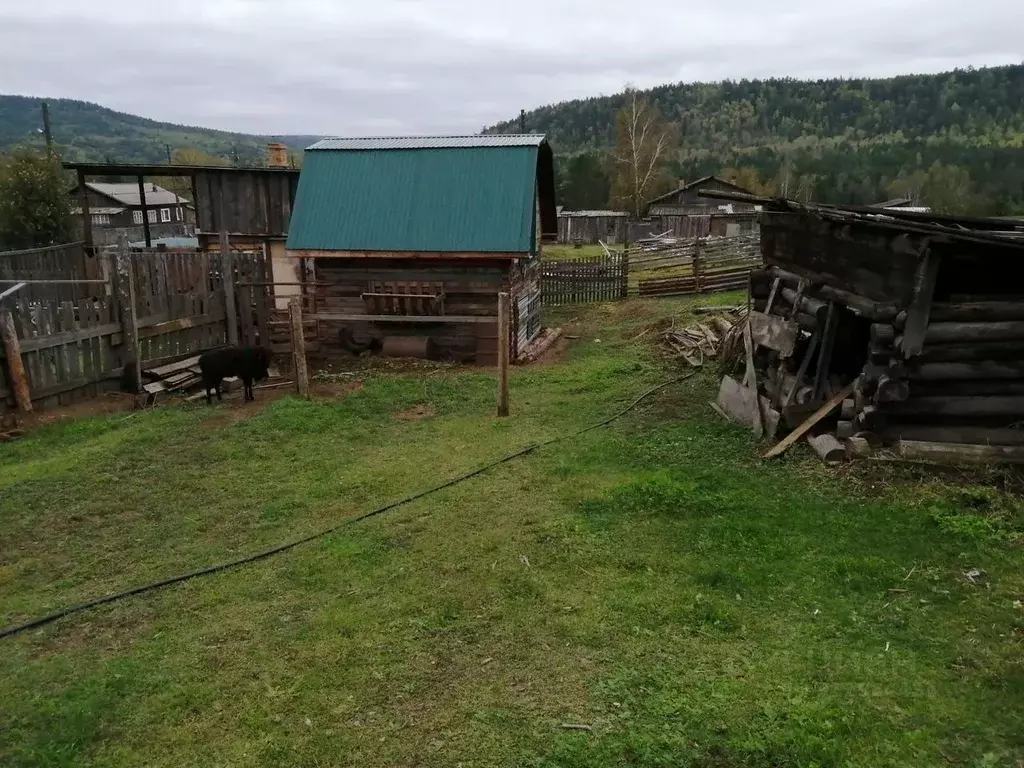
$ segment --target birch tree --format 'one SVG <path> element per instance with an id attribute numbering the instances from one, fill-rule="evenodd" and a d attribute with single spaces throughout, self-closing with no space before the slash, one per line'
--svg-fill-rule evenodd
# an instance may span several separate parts
<path id="1" fill-rule="evenodd" d="M 625 92 L 625 104 L 619 111 L 617 118 L 617 145 L 614 157 L 616 168 L 616 175 L 613 187 L 613 199 L 636 216 L 642 215 L 646 204 L 659 182 L 664 163 L 675 142 L 676 134 L 675 126 L 664 119 L 656 107 L 647 102 L 634 87 L 628 86 Z"/>

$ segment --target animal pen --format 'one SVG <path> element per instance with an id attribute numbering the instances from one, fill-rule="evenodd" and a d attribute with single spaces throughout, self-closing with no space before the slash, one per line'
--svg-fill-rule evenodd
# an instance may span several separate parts
<path id="1" fill-rule="evenodd" d="M 776 423 L 816 438 L 823 457 L 838 458 L 845 452 L 864 454 L 885 443 L 909 458 L 1024 460 L 1024 308 L 1024 228 L 1006 220 L 969 219 L 853 208 L 845 209 L 755 198 L 765 209 L 761 224 L 764 267 L 751 273 L 753 355 L 748 353 L 748 374 L 743 386 L 724 380 L 720 403 L 775 431 Z"/>
<path id="2" fill-rule="evenodd" d="M 274 313 L 268 260 L 263 252 L 233 253 L 227 261 L 217 255 L 193 251 L 111 249 L 89 256 L 80 243 L 58 247 L 0 254 L 0 319 L 5 329 L 2 363 L 6 374 L 0 382 L 0 411 L 18 405 L 22 411 L 52 407 L 95 396 L 120 386 L 126 367 L 139 388 L 150 393 L 183 387 L 196 381 L 195 371 L 188 366 L 174 372 L 174 362 L 239 339 L 243 344 L 289 336 L 287 322 Z M 162 374 L 178 374 L 165 382 Z M 156 372 L 151 376 L 140 377 L 143 371 Z"/>

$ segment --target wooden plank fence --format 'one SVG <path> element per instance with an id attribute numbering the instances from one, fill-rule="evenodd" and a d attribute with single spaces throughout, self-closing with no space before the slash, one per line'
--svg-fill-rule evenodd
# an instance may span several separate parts
<path id="1" fill-rule="evenodd" d="M 628 256 L 622 251 L 608 255 L 565 260 L 542 261 L 540 267 L 541 289 L 542 300 L 545 305 L 552 306 L 565 304 L 623 299 L 627 294 L 629 269 Z"/>
<path id="2" fill-rule="evenodd" d="M 29 284 L 2 302 L 12 314 L 34 406 L 44 408 L 88 398 L 115 387 L 125 365 L 133 356 L 129 332 L 137 329 L 141 365 L 150 367 L 226 344 L 227 334 L 226 298 L 219 254 L 188 251 L 135 250 L 123 252 L 131 267 L 118 274 L 115 251 L 96 254 L 94 264 L 70 265 L 58 255 L 37 253 L 31 279 L 71 281 L 83 274 L 101 275 L 104 283 Z M 233 254 L 236 273 L 267 275 L 270 269 L 263 252 Z M 14 407 L 8 364 L 0 348 L 0 412 Z M 251 305 L 272 306 L 270 286 L 253 286 Z M 233 321 L 253 324 L 253 314 L 244 313 Z M 7 281 L 26 276 L 8 269 Z M 134 295 L 133 311 L 128 310 L 127 296 Z M 132 280 L 132 292 L 127 290 L 126 280 Z M 259 339 L 255 330 L 248 338 Z M 70 291 L 79 298 L 67 298 Z"/>

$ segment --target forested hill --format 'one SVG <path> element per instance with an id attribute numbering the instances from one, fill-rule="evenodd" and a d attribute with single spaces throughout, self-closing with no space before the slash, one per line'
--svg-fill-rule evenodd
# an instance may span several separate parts
<path id="1" fill-rule="evenodd" d="M 192 149 L 240 165 L 263 162 L 268 141 L 280 141 L 295 149 L 301 149 L 318 140 L 316 136 L 293 136 L 271 137 L 227 132 L 160 122 L 116 111 L 88 102 L 64 99 L 47 99 L 54 139 L 65 159 L 81 161 L 142 162 L 166 162 L 166 150 Z M 0 95 L 0 153 L 16 145 L 28 143 L 42 146 L 40 99 L 21 96 Z"/>
<path id="2" fill-rule="evenodd" d="M 668 163 L 673 173 L 688 178 L 732 167 L 753 169 L 764 182 L 785 183 L 791 194 L 798 187 L 807 196 L 826 201 L 867 203 L 882 199 L 916 173 L 925 174 L 935 165 L 967 171 L 975 198 L 971 204 L 998 213 L 1024 205 L 1024 65 L 993 68 L 960 70 L 934 75 L 913 75 L 882 79 L 842 79 L 810 81 L 787 79 L 659 86 L 641 93 L 678 127 L 680 140 Z M 622 94 L 547 105 L 526 114 L 527 130 L 546 133 L 561 155 L 610 149 L 615 143 L 616 114 L 625 101 Z M 493 132 L 519 131 L 518 119 L 492 127 Z"/>

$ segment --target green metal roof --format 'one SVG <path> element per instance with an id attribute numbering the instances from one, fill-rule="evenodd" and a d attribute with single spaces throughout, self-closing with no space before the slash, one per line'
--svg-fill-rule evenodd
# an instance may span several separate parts
<path id="1" fill-rule="evenodd" d="M 295 250 L 356 250 L 526 253 L 533 250 L 535 198 L 538 184 L 539 156 L 546 154 L 544 166 L 550 162 L 550 147 L 538 135 L 529 141 L 494 143 L 464 141 L 468 137 L 441 137 L 431 140 L 329 140 L 313 146 L 305 154 L 286 247 Z M 547 173 L 542 173 L 541 185 L 546 189 Z M 542 190 L 545 205 L 549 196 Z"/>

